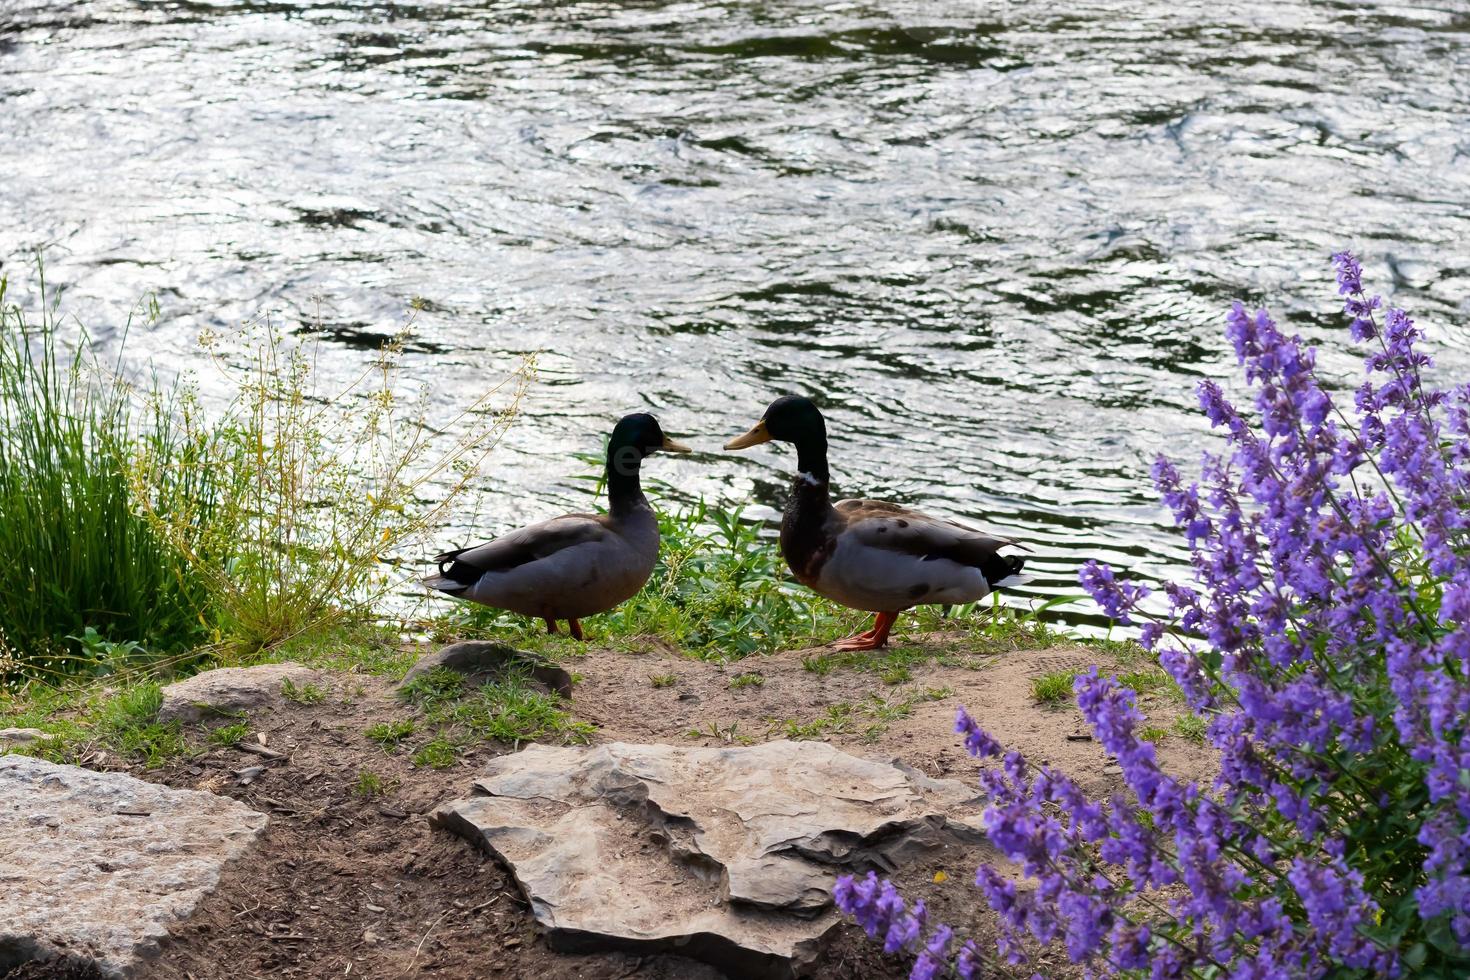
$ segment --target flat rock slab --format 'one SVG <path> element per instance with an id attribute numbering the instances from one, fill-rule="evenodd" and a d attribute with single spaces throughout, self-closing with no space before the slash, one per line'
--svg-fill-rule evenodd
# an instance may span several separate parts
<path id="1" fill-rule="evenodd" d="M 57 737 L 35 728 L 2 728 L 0 732 L 0 748 L 9 748 L 44 743 L 52 740 Z"/>
<path id="2" fill-rule="evenodd" d="M 235 801 L 204 792 L 175 790 L 117 773 L 101 773 L 17 755 L 0 756 L 0 926 L 0 974 L 25 961 L 58 959 L 79 965 L 94 964 L 105 976 L 130 977 L 139 972 L 167 937 L 169 925 L 185 919 L 216 886 L 223 865 L 244 853 L 267 826 L 267 817 Z"/>
<path id="3" fill-rule="evenodd" d="M 595 747 L 531 747 L 493 760 L 469 798 L 442 806 L 434 822 L 475 842 L 507 862 L 553 947 L 567 951 L 622 949 L 645 953 L 666 950 L 708 962 L 736 977 L 783 978 L 801 975 L 838 919 L 830 895 L 838 875 L 874 869 L 886 871 L 952 838 L 978 843 L 978 800 L 962 783 L 931 779 L 895 764 L 860 759 L 819 741 L 779 742 L 746 747 L 698 748 L 617 743 Z"/>
<path id="4" fill-rule="evenodd" d="M 288 680 L 297 687 L 322 682 L 323 676 L 319 671 L 293 663 L 282 663 L 243 668 L 219 668 L 201 673 L 163 688 L 159 719 L 164 722 L 175 721 L 190 723 L 213 717 L 227 717 L 278 702 L 283 696 L 283 685 Z"/>

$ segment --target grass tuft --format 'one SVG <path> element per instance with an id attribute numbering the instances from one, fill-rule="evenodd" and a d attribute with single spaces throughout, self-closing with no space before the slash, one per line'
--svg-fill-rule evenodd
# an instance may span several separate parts
<path id="1" fill-rule="evenodd" d="M 412 679 L 400 689 L 399 696 L 413 704 L 430 711 L 444 704 L 456 700 L 461 696 L 463 688 L 463 676 L 446 667 L 436 667 Z"/>
<path id="2" fill-rule="evenodd" d="M 377 723 L 367 728 L 364 733 L 365 737 L 377 743 L 386 751 L 395 751 L 402 742 L 415 733 L 415 722 L 411 719 L 402 719 L 397 721 Z"/>
<path id="3" fill-rule="evenodd" d="M 909 717 L 918 704 L 941 700 L 954 696 L 953 688 L 944 687 L 910 690 L 890 699 L 874 694 L 855 704 L 844 702 L 829 706 L 823 715 L 804 721 L 789 719 L 781 720 L 771 719 L 768 734 L 794 739 L 822 738 L 829 734 L 859 733 L 867 742 L 875 741 L 885 732 L 891 722 Z"/>
<path id="4" fill-rule="evenodd" d="M 436 732 L 434 740 L 419 749 L 413 760 L 437 767 L 445 746 L 455 752 L 476 742 L 495 741 L 515 744 L 523 741 L 554 739 L 564 743 L 587 743 L 596 729 L 591 724 L 573 719 L 560 696 L 535 688 L 524 674 L 515 672 L 467 691 L 461 675 L 446 668 L 434 668 L 404 686 L 400 695 L 420 709 L 425 724 Z"/>
<path id="5" fill-rule="evenodd" d="M 1032 697 L 1038 702 L 1048 705 L 1058 705 L 1072 700 L 1074 680 L 1080 671 L 1069 669 L 1049 672 L 1033 679 L 1031 687 Z"/>
<path id="6" fill-rule="evenodd" d="M 912 680 L 912 673 L 908 665 L 893 665 L 882 670 L 879 675 L 882 681 L 888 685 L 897 685 Z"/>
<path id="7" fill-rule="evenodd" d="M 1117 680 L 1121 686 L 1131 689 L 1137 694 L 1142 694 L 1150 692 L 1166 687 L 1172 683 L 1172 679 L 1163 671 L 1157 668 L 1146 668 L 1131 671 L 1117 675 Z"/>
<path id="8" fill-rule="evenodd" d="M 773 722 L 773 731 L 793 740 L 820 738 L 829 733 L 848 732 L 851 728 L 853 717 L 853 705 L 844 702 L 828 706 L 823 714 L 806 721 L 789 719 Z"/>
<path id="9" fill-rule="evenodd" d="M 802 660 L 804 669 L 824 677 L 839 669 L 849 669 L 867 673 L 877 673 L 886 683 L 895 684 L 909 680 L 915 667 L 923 668 L 933 665 L 963 667 L 969 669 L 980 669 L 994 658 L 987 656 L 974 656 L 968 651 L 906 645 L 873 651 L 841 651 L 805 655 Z"/>
<path id="10" fill-rule="evenodd" d="M 448 417 L 429 417 L 435 403 L 404 368 L 403 359 L 412 331 L 412 318 L 378 350 L 370 365 L 339 386 L 318 375 L 318 342 L 286 331 L 268 319 L 249 321 L 228 336 L 206 331 L 199 343 L 232 400 L 216 412 L 204 413 L 196 399 L 180 402 L 175 425 L 220 486 L 209 514 L 201 515 L 187 501 L 172 507 L 154 507 L 149 490 L 169 473 L 169 461 L 148 452 L 135 453 L 130 466 L 134 496 L 154 531 L 187 558 L 192 575 L 206 584 L 221 643 L 245 656 L 369 616 L 375 603 L 399 582 L 393 565 L 430 549 L 432 534 L 471 483 L 515 416 L 533 369 L 532 361 L 454 407 Z"/>
<path id="11" fill-rule="evenodd" d="M 250 726 L 247 720 L 235 723 L 218 727 L 209 732 L 208 741 L 212 744 L 225 747 L 234 747 L 249 734 Z"/>
<path id="12" fill-rule="evenodd" d="M 353 787 L 354 794 L 363 799 L 368 800 L 387 795 L 398 788 L 399 780 L 391 778 L 386 780 L 377 774 L 369 770 L 364 769 L 359 771 L 357 779 Z"/>
<path id="13" fill-rule="evenodd" d="M 1185 739 L 1198 744 L 1205 744 L 1207 731 L 1207 722 L 1202 718 L 1193 714 L 1182 714 L 1175 718 L 1173 725 L 1174 733 Z"/>
<path id="14" fill-rule="evenodd" d="M 311 682 L 307 682 L 298 686 L 288 677 L 282 680 L 282 695 L 288 700 L 301 705 L 314 705 L 322 703 L 326 698 L 326 692 L 321 686 Z"/>
<path id="15" fill-rule="evenodd" d="M 341 388 L 328 388 L 317 374 L 314 343 L 267 321 L 250 322 L 229 338 L 206 332 L 199 342 L 220 373 L 226 404 L 206 412 L 192 376 L 165 383 L 144 372 L 141 384 L 125 381 L 125 360 L 102 364 L 83 329 L 64 322 L 37 260 L 35 313 L 10 300 L 9 280 L 0 276 L 0 548 L 7 557 L 0 570 L 0 685 L 202 665 L 211 655 L 243 660 L 342 625 L 369 620 L 375 602 L 402 579 L 392 570 L 405 556 L 421 557 L 444 514 L 457 503 L 512 420 L 535 367 L 530 359 L 442 419 L 428 417 L 435 403 L 402 368 L 409 326 L 381 348 L 369 367 Z M 384 651 L 385 669 L 402 669 L 393 653 Z M 147 320 L 160 315 L 155 302 L 141 312 Z"/>
<path id="16" fill-rule="evenodd" d="M 752 745 L 757 741 L 754 737 L 740 732 L 738 720 L 726 726 L 722 726 L 715 722 L 708 723 L 702 728 L 698 727 L 688 730 L 685 734 L 687 738 L 696 739 L 709 738 L 731 744 Z"/>
<path id="17" fill-rule="evenodd" d="M 185 753 L 187 748 L 178 723 L 160 724 L 156 717 L 163 701 L 159 684 L 147 682 L 125 688 L 100 708 L 95 726 L 96 736 L 119 751 L 139 759 L 150 769 L 156 768 L 174 757 Z"/>
<path id="18" fill-rule="evenodd" d="M 531 687 L 521 678 L 509 678 L 485 684 L 456 704 L 448 713 L 448 719 L 478 739 L 511 742 L 554 738 L 565 743 L 587 743 L 595 729 L 591 724 L 574 720 L 562 706 L 564 702 L 559 696 L 542 692 Z"/>
<path id="19" fill-rule="evenodd" d="M 413 763 L 418 766 L 436 769 L 443 769 L 451 766 L 457 761 L 458 751 L 456 744 L 446 737 L 442 736 L 437 736 L 417 750 L 412 757 Z"/>

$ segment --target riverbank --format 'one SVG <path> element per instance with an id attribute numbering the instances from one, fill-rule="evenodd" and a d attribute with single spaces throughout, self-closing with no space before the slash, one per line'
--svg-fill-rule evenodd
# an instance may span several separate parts
<path id="1" fill-rule="evenodd" d="M 743 747 L 783 740 L 824 742 L 860 759 L 898 763 L 928 778 L 974 784 L 977 767 L 952 732 L 955 710 L 962 705 L 1008 746 L 1071 773 L 1085 792 L 1104 796 L 1121 785 L 1115 768 L 1092 739 L 1071 700 L 1043 701 L 1056 679 L 1093 665 L 1131 675 L 1157 738 L 1162 762 L 1176 772 L 1206 772 L 1210 755 L 1191 735 L 1186 712 L 1162 674 L 1129 645 L 1026 644 L 1024 636 L 986 643 L 953 630 L 911 636 L 888 652 L 854 655 L 814 647 L 726 662 L 690 657 L 655 638 L 621 640 L 618 649 L 548 640 L 539 654 L 571 675 L 572 697 L 563 701 L 528 679 L 453 686 L 441 670 L 400 689 L 400 677 L 431 645 L 301 651 L 316 675 L 290 684 L 260 707 L 191 724 L 134 718 L 153 732 L 130 750 L 114 736 L 119 708 L 88 714 L 86 697 L 55 704 L 49 714 L 7 701 L 0 726 L 25 722 L 63 736 L 45 752 L 96 770 L 126 772 L 153 783 L 228 796 L 271 818 L 252 855 L 225 868 L 218 886 L 178 928 L 146 975 L 173 978 L 313 976 L 716 977 L 709 967 L 670 953 L 560 953 L 549 949 L 517 883 L 504 865 L 430 822 L 437 806 L 464 795 L 487 764 L 525 747 L 511 732 L 536 730 L 538 743 Z M 993 933 L 971 881 L 976 863 L 994 858 L 983 844 L 948 841 L 905 864 L 895 880 L 946 920 L 982 938 Z M 909 962 L 885 955 L 849 924 L 830 936 L 812 967 L 815 976 L 835 978 L 907 976 Z M 1065 966 L 1060 959 L 1035 965 L 1051 976 Z M 92 697 L 129 699 L 127 692 L 97 689 Z M 162 701 L 132 695 L 129 703 L 158 706 Z M 30 966 L 15 976 L 41 976 Z"/>

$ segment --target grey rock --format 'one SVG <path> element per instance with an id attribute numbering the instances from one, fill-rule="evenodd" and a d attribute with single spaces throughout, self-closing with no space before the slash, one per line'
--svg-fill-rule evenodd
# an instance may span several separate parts
<path id="1" fill-rule="evenodd" d="M 168 936 L 168 926 L 184 920 L 217 885 L 221 868 L 247 850 L 266 827 L 267 817 L 234 801 L 208 793 L 170 789 L 118 773 L 101 773 L 17 755 L 0 756 L 0 884 L 0 973 L 26 961 L 59 959 L 80 965 L 94 964 L 106 977 L 130 977 L 142 972 Z"/>
<path id="2" fill-rule="evenodd" d="M 860 759 L 821 742 L 803 741 L 740 747 L 703 748 L 615 743 L 591 748 L 536 746 L 492 761 L 469 798 L 444 805 L 432 815 L 435 824 L 462 835 L 506 861 L 553 948 L 569 951 L 620 949 L 641 953 L 674 951 L 745 978 L 786 978 L 803 974 L 838 921 L 830 893 L 838 875 L 874 869 L 885 872 L 946 841 L 976 841 L 979 809 L 973 793 L 956 781 L 936 780 L 893 764 Z"/>
<path id="3" fill-rule="evenodd" d="M 243 668 L 219 668 L 201 673 L 163 688 L 159 720 L 191 723 L 210 717 L 235 715 L 276 703 L 283 697 L 282 690 L 285 681 L 289 680 L 298 687 L 321 682 L 322 676 L 318 671 L 295 663 L 282 663 Z"/>
<path id="4" fill-rule="evenodd" d="M 2 728 L 0 732 L 0 748 L 9 748 L 46 742 L 55 739 L 57 736 L 32 728 Z"/>
<path id="5" fill-rule="evenodd" d="M 442 667 L 475 679 L 489 679 L 517 669 L 525 670 L 533 680 L 568 699 L 572 698 L 572 679 L 569 672 L 533 654 L 501 643 L 486 641 L 464 641 L 445 646 L 436 653 L 421 658 L 406 674 L 399 688 L 431 670 Z"/>
<path id="6" fill-rule="evenodd" d="M 831 869 L 797 857 L 778 855 L 764 855 L 759 857 L 733 860 L 725 867 L 724 896 L 726 900 L 779 911 L 784 910 L 801 915 L 816 915 L 832 904 L 831 890 L 834 878 Z"/>

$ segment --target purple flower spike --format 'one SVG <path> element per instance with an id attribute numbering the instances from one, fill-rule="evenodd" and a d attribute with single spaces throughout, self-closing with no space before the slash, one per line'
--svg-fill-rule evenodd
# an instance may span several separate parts
<path id="1" fill-rule="evenodd" d="M 1357 294 L 1362 293 L 1362 266 L 1352 252 L 1344 250 L 1331 256 L 1335 269 L 1340 295 Z"/>
<path id="2" fill-rule="evenodd" d="M 1092 799 L 1066 774 L 1003 747 L 960 708 L 954 728 L 978 763 L 985 833 L 1012 869 L 978 868 L 975 887 L 995 918 L 994 947 L 955 934 L 875 876 L 838 881 L 834 898 L 885 950 L 912 958 L 912 978 L 981 977 L 981 950 L 1020 966 L 1036 947 L 1056 947 L 1091 976 L 1282 978 L 1339 976 L 1470 976 L 1470 384 L 1445 391 L 1427 387 L 1423 331 L 1409 315 L 1364 292 L 1362 265 L 1349 251 L 1332 258 L 1350 336 L 1365 347 L 1366 377 L 1350 401 L 1317 379 L 1316 353 L 1264 311 L 1233 305 L 1224 329 L 1247 381 L 1239 393 L 1212 379 L 1198 385 L 1199 404 L 1224 446 L 1203 456 L 1197 480 L 1160 457 L 1151 475 L 1189 550 L 1191 580 L 1165 584 L 1166 615 L 1141 608 L 1148 591 L 1109 566 L 1089 561 L 1078 577 L 1104 614 L 1122 624 L 1140 621 L 1139 639 L 1193 713 L 1160 738 L 1144 715 L 1170 703 L 1154 668 L 1138 664 L 1127 685 L 1095 668 L 1075 678 L 1076 705 L 1116 769 L 1109 799 Z M 1200 740 L 1214 752 L 1217 776 L 1207 784 L 1180 772 L 1180 735 Z"/>
<path id="3" fill-rule="evenodd" d="M 1001 756 L 1003 747 L 993 738 L 976 724 L 962 706 L 957 711 L 955 726 L 956 733 L 963 735 L 966 749 L 972 756 L 983 758 Z"/>
<path id="4" fill-rule="evenodd" d="M 1079 577 L 1083 586 L 1110 617 L 1125 625 L 1131 622 L 1130 615 L 1142 599 L 1148 595 L 1148 589 L 1132 583 L 1118 581 L 1110 567 L 1090 560 L 1085 564 Z"/>

